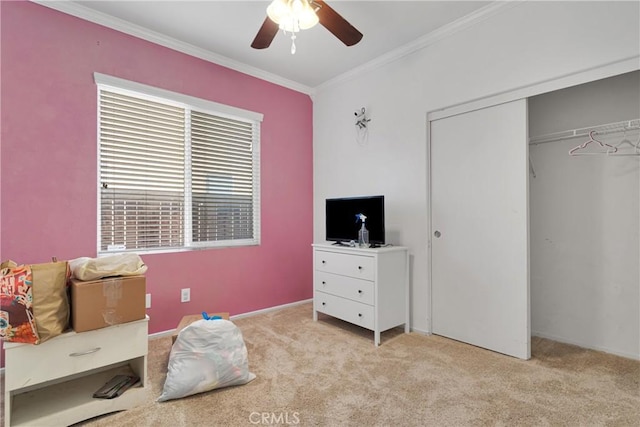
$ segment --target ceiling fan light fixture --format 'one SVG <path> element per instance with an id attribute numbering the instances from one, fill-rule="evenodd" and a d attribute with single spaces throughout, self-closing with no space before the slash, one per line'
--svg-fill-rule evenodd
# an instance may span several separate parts
<path id="1" fill-rule="evenodd" d="M 289 12 L 289 6 L 287 0 L 273 0 L 267 8 L 267 14 L 270 19 L 278 25 Z"/>
<path id="2" fill-rule="evenodd" d="M 298 21 L 300 29 L 309 29 L 313 27 L 319 23 L 319 19 L 314 9 L 313 9 L 308 1 L 305 0 L 301 2 L 305 3 L 298 15 Z"/>
<path id="3" fill-rule="evenodd" d="M 291 33 L 293 44 L 295 43 L 294 35 L 302 29 L 308 29 L 319 23 L 347 46 L 358 44 L 364 35 L 333 9 L 323 0 L 272 0 L 267 9 L 267 16 L 251 44 L 253 49 L 264 49 L 270 46 L 280 29 Z"/>
<path id="4" fill-rule="evenodd" d="M 296 36 L 294 35 L 302 29 L 308 29 L 318 24 L 319 20 L 314 9 L 310 4 L 312 0 L 273 0 L 267 8 L 267 15 L 274 23 L 278 24 L 279 28 L 284 31 L 292 34 L 291 38 L 292 42 L 291 53 L 295 55 L 296 49 L 295 42 Z"/>
<path id="5" fill-rule="evenodd" d="M 297 32 L 301 29 L 308 29 L 318 24 L 319 19 L 314 10 L 311 6 L 309 0 L 273 0 L 267 8 L 267 16 L 282 29 L 289 32 Z"/>

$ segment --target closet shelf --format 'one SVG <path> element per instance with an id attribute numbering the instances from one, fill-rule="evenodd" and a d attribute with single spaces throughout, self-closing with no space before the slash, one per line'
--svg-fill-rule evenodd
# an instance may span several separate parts
<path id="1" fill-rule="evenodd" d="M 595 131 L 595 135 L 600 135 L 598 136 L 624 132 L 632 132 L 640 130 L 640 119 L 635 119 L 600 125 L 558 132 L 529 138 L 529 145 L 535 145 L 582 137 L 589 137 L 590 132 Z"/>

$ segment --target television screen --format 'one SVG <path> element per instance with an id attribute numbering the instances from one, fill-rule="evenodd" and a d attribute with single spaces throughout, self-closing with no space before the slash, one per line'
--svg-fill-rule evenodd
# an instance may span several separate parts
<path id="1" fill-rule="evenodd" d="M 365 225 L 369 232 L 369 241 L 372 246 L 385 245 L 384 195 L 377 196 L 334 198 L 326 199 L 326 241 L 344 242 L 357 241 L 361 223 L 357 216 L 361 213 L 366 216 Z"/>

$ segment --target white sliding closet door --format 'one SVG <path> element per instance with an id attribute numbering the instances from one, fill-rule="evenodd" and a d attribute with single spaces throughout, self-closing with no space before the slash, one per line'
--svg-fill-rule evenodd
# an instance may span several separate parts
<path id="1" fill-rule="evenodd" d="M 528 176 L 527 109 L 526 98 L 449 117 L 431 121 L 431 229 L 432 305 L 432 327 L 433 333 L 523 359 L 530 359 L 530 335 L 528 245 Z"/>

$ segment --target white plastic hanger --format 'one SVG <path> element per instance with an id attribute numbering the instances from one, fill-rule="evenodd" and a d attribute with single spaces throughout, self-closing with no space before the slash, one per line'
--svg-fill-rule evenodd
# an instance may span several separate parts
<path id="1" fill-rule="evenodd" d="M 572 156 L 593 155 L 612 154 L 617 152 L 618 148 L 606 143 L 604 143 L 594 138 L 593 134 L 597 133 L 593 130 L 589 132 L 589 140 L 575 147 L 567 153 Z M 604 151 L 592 152 L 578 152 L 584 149 L 593 142 L 598 144 Z"/>
<path id="2" fill-rule="evenodd" d="M 626 137 L 628 128 L 625 126 L 623 138 L 615 147 L 618 150 L 625 150 L 622 152 L 612 152 L 609 150 L 607 154 L 613 156 L 640 156 L 640 132 L 638 136 L 638 139 L 635 143 L 631 141 Z M 628 151 L 628 149 L 632 149 L 634 151 Z"/>

